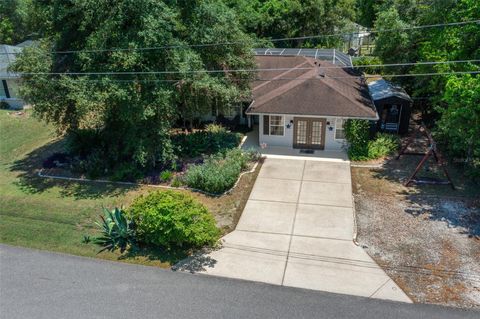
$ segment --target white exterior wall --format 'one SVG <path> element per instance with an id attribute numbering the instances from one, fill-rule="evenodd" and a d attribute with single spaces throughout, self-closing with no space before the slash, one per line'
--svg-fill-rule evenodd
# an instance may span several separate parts
<path id="1" fill-rule="evenodd" d="M 17 80 L 8 79 L 6 80 L 9 93 L 10 94 L 10 98 L 6 98 L 6 96 L 0 96 L 0 101 L 2 101 L 7 102 L 12 109 L 22 109 L 26 103 L 19 97 L 18 92 L 18 85 Z M 3 87 L 2 79 L 0 79 L 0 85 Z"/>
<path id="2" fill-rule="evenodd" d="M 260 115 L 259 122 L 259 143 L 260 145 L 264 143 L 268 146 L 273 146 L 288 147 L 293 148 L 294 125 L 292 124 L 290 128 L 286 128 L 288 123 L 289 125 L 291 120 L 292 122 L 295 116 L 291 115 L 284 115 L 285 121 L 284 136 L 263 135 L 263 115 Z M 344 144 L 345 144 L 345 140 L 335 140 L 335 118 L 326 118 L 326 122 L 331 124 L 326 126 L 325 131 L 325 150 L 341 150 Z M 314 117 L 312 116 L 300 116 L 303 117 Z M 330 131 L 330 127 L 332 128 Z"/>
<path id="3" fill-rule="evenodd" d="M 327 123 L 330 122 L 330 125 L 327 125 L 325 135 L 325 150 L 341 150 L 347 142 L 343 139 L 335 139 L 336 122 L 336 118 L 327 118 Z M 329 127 L 332 127 L 332 130 L 329 129 Z"/>

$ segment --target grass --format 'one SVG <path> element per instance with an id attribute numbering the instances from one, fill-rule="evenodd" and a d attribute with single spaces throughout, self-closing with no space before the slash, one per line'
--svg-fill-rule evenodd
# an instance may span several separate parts
<path id="1" fill-rule="evenodd" d="M 98 258 L 165 267 L 169 266 L 184 256 L 183 252 L 174 254 L 156 250 L 142 250 L 137 253 L 123 255 L 107 252 L 97 254 L 99 248 L 92 243 L 86 244 L 82 243 L 83 235 L 94 235 L 96 230 L 92 223 L 100 216 L 102 207 L 128 206 L 135 197 L 152 189 L 145 187 L 121 186 L 115 184 L 105 184 L 70 182 L 40 178 L 36 173 L 42 162 L 49 154 L 63 149 L 63 142 L 55 137 L 53 128 L 31 117 L 29 111 L 23 116 L 16 116 L 6 110 L 0 110 L 0 132 L 2 138 L 0 145 L 0 243 Z M 196 193 L 192 194 L 208 207 L 215 216 L 218 224 L 226 233 L 233 229 L 251 190 L 256 174 L 251 174 L 242 179 L 236 190 L 230 194 L 216 199 Z"/>

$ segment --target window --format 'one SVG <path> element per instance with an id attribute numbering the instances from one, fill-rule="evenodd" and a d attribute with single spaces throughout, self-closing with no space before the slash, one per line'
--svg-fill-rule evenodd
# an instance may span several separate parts
<path id="1" fill-rule="evenodd" d="M 263 115 L 263 134 L 266 135 L 283 136 L 284 134 L 284 117 L 282 116 L 271 115 L 271 116 L 267 115 Z"/>
<path id="2" fill-rule="evenodd" d="M 345 120 L 343 119 L 336 119 L 335 122 L 335 139 L 345 139 L 345 135 L 344 126 Z"/>

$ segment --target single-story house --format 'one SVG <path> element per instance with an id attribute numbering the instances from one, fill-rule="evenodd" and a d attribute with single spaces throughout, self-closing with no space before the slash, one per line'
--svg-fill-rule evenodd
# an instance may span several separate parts
<path id="1" fill-rule="evenodd" d="M 374 81 L 368 84 L 369 90 L 379 115 L 379 120 L 376 126 L 376 130 L 391 133 L 405 134 L 408 132 L 410 115 L 411 115 L 412 99 L 403 88 L 381 78 L 380 80 Z"/>
<path id="2" fill-rule="evenodd" d="M 340 150 L 345 146 L 344 124 L 346 119 L 363 119 L 378 122 L 378 116 L 369 92 L 367 85 L 350 66 L 335 63 L 335 59 L 328 61 L 309 56 L 295 55 L 257 55 L 256 59 L 259 71 L 256 79 L 252 84 L 252 101 L 245 113 L 248 117 L 249 125 L 258 125 L 259 143 L 262 147 L 274 146 L 299 149 Z M 265 69 L 280 69 L 275 71 Z"/>
<path id="3" fill-rule="evenodd" d="M 4 102 L 8 104 L 10 108 L 16 109 L 20 109 L 24 107 L 25 103 L 18 95 L 18 84 L 21 77 L 17 74 L 9 71 L 9 68 L 16 58 L 18 54 L 22 51 L 24 47 L 32 45 L 33 41 L 26 41 L 15 46 L 9 45 L 0 44 L 0 102 Z"/>

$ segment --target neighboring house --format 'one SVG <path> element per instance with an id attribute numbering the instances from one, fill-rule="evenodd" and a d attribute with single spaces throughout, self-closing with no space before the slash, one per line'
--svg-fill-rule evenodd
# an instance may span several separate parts
<path id="1" fill-rule="evenodd" d="M 369 90 L 379 115 L 379 120 L 377 123 L 376 131 L 380 131 L 402 134 L 406 134 L 408 131 L 411 112 L 412 100 L 403 88 L 381 78 L 380 80 L 374 81 L 368 84 Z"/>
<path id="2" fill-rule="evenodd" d="M 366 84 L 351 67 L 351 60 L 344 54 L 333 53 L 333 59 L 327 59 L 310 54 L 303 56 L 301 51 L 299 55 L 257 55 L 256 59 L 259 70 L 256 81 L 252 84 L 253 100 L 245 113 L 248 117 L 249 126 L 258 122 L 259 144 L 267 147 L 272 146 L 303 149 L 334 150 L 340 150 L 345 145 L 344 124 L 346 119 L 364 119 L 374 121 L 378 121 L 378 116 L 372 101 Z M 275 71 L 267 71 L 261 69 L 282 69 Z M 341 69 L 337 66 L 346 66 Z"/>
<path id="3" fill-rule="evenodd" d="M 9 68 L 15 60 L 17 55 L 22 51 L 24 47 L 32 45 L 32 41 L 26 41 L 22 43 L 15 46 L 7 45 L 0 45 L 0 102 L 6 102 L 11 108 L 16 109 L 20 109 L 24 107 L 24 102 L 18 95 L 18 84 L 21 77 L 17 74 L 9 71 Z"/>

